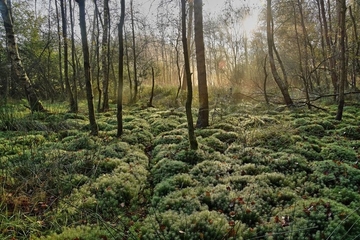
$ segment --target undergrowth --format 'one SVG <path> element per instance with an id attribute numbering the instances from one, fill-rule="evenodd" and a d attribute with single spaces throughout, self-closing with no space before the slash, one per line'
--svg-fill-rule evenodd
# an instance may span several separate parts
<path id="1" fill-rule="evenodd" d="M 185 115 L 181 108 L 171 103 L 166 104 L 161 94 L 170 96 L 170 92 L 158 90 L 154 101 L 173 108 L 143 108 L 141 104 L 128 108 L 124 113 L 124 135 L 116 139 L 116 115 L 114 107 L 107 113 L 97 114 L 100 133 L 98 137 L 89 136 L 86 111 L 75 114 L 67 113 L 64 107 L 47 105 L 52 109 L 49 113 L 31 114 L 17 105 L 2 107 L 0 121 L 0 180 L 0 239 L 215 239 L 357 239 L 360 235 L 360 179 L 359 160 L 360 152 L 358 119 L 359 108 L 346 106 L 343 123 L 334 120 L 336 106 L 326 106 L 328 111 L 296 109 L 279 112 L 266 107 L 231 102 L 230 95 L 220 99 L 213 99 L 214 109 L 211 127 L 195 130 L 199 145 L 198 151 L 189 150 Z"/>

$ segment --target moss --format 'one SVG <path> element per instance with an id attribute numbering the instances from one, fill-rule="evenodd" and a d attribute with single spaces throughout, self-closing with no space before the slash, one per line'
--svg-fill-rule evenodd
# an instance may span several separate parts
<path id="1" fill-rule="evenodd" d="M 147 240 L 160 238 L 168 240 L 172 239 L 176 240 L 185 239 L 191 240 L 202 239 L 220 239 L 231 234 L 231 237 L 239 239 L 243 230 L 246 229 L 244 225 L 238 222 L 234 222 L 233 232 L 229 233 L 229 228 L 232 228 L 225 216 L 218 212 L 205 210 L 188 215 L 169 210 L 163 213 L 151 215 L 146 218 L 141 228 L 142 239 Z"/>
<path id="2" fill-rule="evenodd" d="M 178 135 L 166 135 L 160 134 L 159 136 L 154 139 L 153 144 L 155 146 L 161 144 L 177 144 L 185 140 L 186 140 L 184 136 Z"/>
<path id="3" fill-rule="evenodd" d="M 113 143 L 107 146 L 104 147 L 106 148 L 101 149 L 100 154 L 104 156 L 105 157 L 112 158 L 112 157 L 121 159 L 122 158 L 130 151 L 130 146 L 128 143 L 124 142 L 115 142 L 117 143 Z"/>
<path id="4" fill-rule="evenodd" d="M 318 183 L 328 187 L 342 186 L 351 189 L 358 191 L 360 182 L 360 170 L 355 167 L 356 166 L 346 164 L 340 161 L 324 160 L 326 161 L 316 162 L 313 165 L 314 173 L 310 175 L 314 182 L 318 182 Z"/>
<path id="5" fill-rule="evenodd" d="M 321 154 L 321 146 L 320 146 L 316 144 L 312 144 L 304 141 L 298 141 L 300 142 L 296 142 L 290 149 L 294 152 L 300 154 L 310 161 L 319 161 L 323 159 L 323 157 Z"/>
<path id="6" fill-rule="evenodd" d="M 197 181 L 204 183 L 202 184 L 206 185 L 211 183 L 214 184 L 218 183 L 219 178 L 226 175 L 229 169 L 230 169 L 230 165 L 226 163 L 217 161 L 206 160 L 202 162 L 201 162 L 196 165 L 190 170 L 190 174 L 192 174 Z"/>
<path id="7" fill-rule="evenodd" d="M 151 173 L 152 179 L 154 184 L 156 184 L 162 181 L 162 180 L 172 176 L 176 174 L 183 173 L 187 173 L 189 170 L 189 165 L 181 161 L 172 160 L 167 158 L 165 158 L 161 160 L 151 169 Z"/>
<path id="8" fill-rule="evenodd" d="M 239 136 L 237 133 L 233 132 L 220 131 L 222 132 L 218 132 L 212 135 L 214 137 L 227 144 L 230 144 L 238 140 Z"/>
<path id="9" fill-rule="evenodd" d="M 196 129 L 195 132 L 196 136 L 200 136 L 204 138 L 210 137 L 212 135 L 220 131 L 218 130 L 220 129 L 204 128 L 202 129 Z"/>
<path id="10" fill-rule="evenodd" d="M 215 123 L 217 124 L 213 124 L 212 128 L 216 129 L 220 129 L 226 131 L 230 131 L 234 132 L 238 129 L 235 127 L 234 126 L 234 125 L 230 123 Z"/>
<path id="11" fill-rule="evenodd" d="M 170 192 L 169 194 L 164 195 L 159 202 L 154 204 L 158 212 L 164 212 L 168 210 L 172 210 L 180 213 L 191 214 L 195 212 L 199 211 L 203 208 L 201 205 L 201 203 L 197 197 L 195 193 L 193 188 L 181 188 L 174 192 Z"/>
<path id="12" fill-rule="evenodd" d="M 47 236 L 44 236 L 40 238 L 33 237 L 30 239 L 42 239 L 47 240 L 45 239 L 53 240 L 74 239 L 79 239 L 94 240 L 111 238 L 113 233 L 107 229 L 101 229 L 100 227 L 96 226 L 90 226 L 80 225 L 82 226 L 72 227 L 67 227 L 63 229 L 61 233 L 54 233 Z"/>
<path id="13" fill-rule="evenodd" d="M 95 149 L 97 146 L 94 139 L 90 136 L 86 135 L 77 135 L 70 139 L 70 141 L 65 144 L 64 145 L 65 150 L 70 151 L 75 151 L 83 149 L 89 149 L 87 150 Z M 68 141 L 70 137 L 66 137 L 68 138 L 64 138 L 63 141 L 64 142 Z"/>
<path id="14" fill-rule="evenodd" d="M 194 165 L 198 163 L 203 161 L 206 158 L 201 150 L 180 150 L 174 155 L 174 159 L 180 161 Z"/>
<path id="15" fill-rule="evenodd" d="M 170 131 L 176 129 L 178 124 L 179 124 L 177 121 L 165 119 L 158 119 L 160 120 L 156 120 L 152 123 L 151 124 L 151 132 L 152 132 L 154 136 L 156 136 L 163 132 Z"/>
<path id="16" fill-rule="evenodd" d="M 339 130 L 338 131 L 339 134 L 347 138 L 354 140 L 360 140 L 360 127 L 358 126 L 347 126 Z"/>
<path id="17" fill-rule="evenodd" d="M 316 136 L 321 137 L 325 135 L 325 130 L 323 126 L 318 124 L 309 124 L 307 125 L 298 127 L 297 129 L 303 134 L 312 135 Z"/>
<path id="18" fill-rule="evenodd" d="M 199 139 L 199 142 L 207 146 L 214 151 L 218 151 L 222 153 L 224 153 L 227 148 L 227 145 L 217 138 L 213 136 L 211 136 L 203 139 Z"/>
<path id="19" fill-rule="evenodd" d="M 291 130 L 290 130 L 285 127 L 284 127 L 276 126 L 278 127 L 273 127 L 266 129 L 258 130 L 254 132 L 249 142 L 250 142 L 251 146 L 261 147 L 265 147 L 276 151 L 282 150 L 290 147 L 293 143 L 292 139 L 291 138 Z"/>
<path id="20" fill-rule="evenodd" d="M 269 171 L 268 167 L 263 166 L 254 164 L 252 163 L 248 163 L 239 167 L 238 171 L 239 171 L 241 175 L 256 175 L 264 172 L 268 172 Z"/>
<path id="21" fill-rule="evenodd" d="M 340 146 L 336 144 L 329 144 L 322 148 L 321 152 L 322 158 L 330 160 L 341 161 L 349 163 L 353 163 L 357 161 L 358 159 L 357 154 L 355 150 L 351 148 L 343 146 Z"/>

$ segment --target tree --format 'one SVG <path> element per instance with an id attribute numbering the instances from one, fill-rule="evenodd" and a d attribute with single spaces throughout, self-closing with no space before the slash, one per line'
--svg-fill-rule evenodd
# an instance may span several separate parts
<path id="1" fill-rule="evenodd" d="M 103 84 L 103 105 L 101 111 L 108 111 L 109 109 L 109 74 L 110 66 L 109 68 L 110 48 L 110 43 L 109 39 L 110 31 L 110 19 L 109 4 L 108 0 L 104 0 L 104 19 L 103 26 L 102 47 L 102 62 Z"/>
<path id="2" fill-rule="evenodd" d="M 87 31 L 86 27 L 85 12 L 85 0 L 75 0 L 78 4 L 79 8 L 79 12 L 80 26 L 82 43 L 83 53 L 83 59 L 85 78 L 86 88 L 86 92 L 88 107 L 88 112 L 89 116 L 90 126 L 91 135 L 95 135 L 94 136 L 98 135 L 98 127 L 96 121 L 93 101 L 93 97 L 91 80 L 90 63 L 89 50 L 86 31 Z"/>
<path id="3" fill-rule="evenodd" d="M 194 0 L 188 0 L 189 10 L 188 15 L 188 19 L 187 36 L 188 54 L 190 63 L 192 60 L 191 55 L 192 51 L 191 47 L 193 28 L 192 29 L 193 25 L 194 9 Z M 187 81 L 186 70 L 183 75 L 183 79 L 182 90 L 186 90 L 187 86 Z"/>
<path id="4" fill-rule="evenodd" d="M 76 108 L 76 113 L 78 110 L 78 103 L 77 90 L 76 73 L 77 73 L 75 57 L 75 41 L 74 37 L 75 33 L 74 26 L 74 20 L 73 13 L 72 0 L 69 0 L 70 16 L 71 34 L 71 58 L 72 70 L 73 92 L 74 103 Z"/>
<path id="5" fill-rule="evenodd" d="M 346 54 L 346 46 L 345 42 L 346 34 L 346 0 L 340 0 L 338 1 L 337 2 L 338 13 L 339 23 L 339 30 L 340 34 L 339 39 L 339 49 L 340 55 L 339 59 L 340 69 L 339 89 L 338 106 L 337 112 L 336 119 L 340 121 L 342 119 L 344 104 L 344 90 L 345 82 L 347 81 L 347 77 Z"/>
<path id="6" fill-rule="evenodd" d="M 194 21 L 195 29 L 194 27 L 195 35 L 196 59 L 197 66 L 198 80 L 199 102 L 199 109 L 197 122 L 196 127 L 203 128 L 209 126 L 209 113 L 208 94 L 206 74 L 205 55 L 204 41 L 203 34 L 203 27 L 202 4 L 202 0 L 194 0 Z"/>
<path id="7" fill-rule="evenodd" d="M 0 9 L 3 20 L 4 25 L 6 34 L 7 46 L 8 53 L 10 58 L 12 62 L 12 66 L 15 75 L 19 83 L 23 86 L 29 105 L 30 110 L 33 112 L 37 111 L 44 112 L 45 110 L 41 102 L 40 102 L 27 74 L 20 58 L 13 25 L 13 18 L 11 12 L 11 10 L 7 4 L 12 2 L 9 0 L 0 0 Z"/>
<path id="8" fill-rule="evenodd" d="M 274 51 L 274 36 L 272 20 L 271 0 L 267 0 L 267 18 L 266 16 L 267 24 L 267 33 L 268 51 L 269 61 L 271 69 L 271 71 L 275 81 L 277 84 L 283 96 L 285 104 L 289 106 L 293 105 L 293 102 L 290 96 L 288 89 L 288 85 L 286 81 L 283 81 L 277 71 L 276 64 L 275 66 Z"/>
<path id="9" fill-rule="evenodd" d="M 195 136 L 193 120 L 191 108 L 192 104 L 192 85 L 191 80 L 190 63 L 189 61 L 188 50 L 186 32 L 186 0 L 181 0 L 181 9 L 182 13 L 181 17 L 182 21 L 182 35 L 183 51 L 185 64 L 185 68 L 187 81 L 187 98 L 185 108 L 186 106 L 186 113 L 188 125 L 188 132 L 190 147 L 192 150 L 196 150 L 198 148 L 198 144 Z"/>
<path id="10" fill-rule="evenodd" d="M 134 17 L 133 4 L 133 0 L 130 0 L 130 6 L 131 22 L 132 40 L 132 44 L 133 62 L 134 80 L 134 92 L 133 99 L 131 99 L 131 103 L 132 101 L 133 103 L 137 101 L 138 91 L 138 86 L 139 84 L 137 70 L 137 64 L 136 45 L 135 32 Z"/>
<path id="11" fill-rule="evenodd" d="M 56 17 L 58 37 L 58 56 L 59 74 L 59 81 L 61 89 L 61 98 L 65 97 L 63 96 L 65 91 L 63 82 L 62 59 L 62 50 L 61 45 L 62 45 L 60 29 L 60 19 L 58 7 L 58 1 L 56 0 L 55 1 Z"/>
<path id="12" fill-rule="evenodd" d="M 65 0 L 60 0 L 60 4 L 62 21 L 62 29 L 64 54 L 64 73 L 66 90 L 68 95 L 70 106 L 70 112 L 74 113 L 78 111 L 78 108 L 77 103 L 74 98 L 69 79 L 68 58 L 68 48 L 67 27 L 67 13 L 66 9 Z"/>
<path id="13" fill-rule="evenodd" d="M 117 130 L 117 137 L 121 136 L 123 132 L 122 111 L 123 91 L 123 77 L 124 73 L 123 72 L 124 64 L 123 59 L 124 61 L 124 42 L 123 31 L 125 16 L 125 0 L 121 0 L 121 10 L 120 21 L 118 25 L 119 50 L 119 72 L 118 70 L 119 80 L 117 98 L 117 125 L 118 123 Z"/>

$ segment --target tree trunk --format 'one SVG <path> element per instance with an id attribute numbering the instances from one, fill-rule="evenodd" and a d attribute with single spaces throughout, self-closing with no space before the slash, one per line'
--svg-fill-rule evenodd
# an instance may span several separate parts
<path id="1" fill-rule="evenodd" d="M 205 53 L 203 33 L 203 27 L 202 4 L 202 0 L 194 0 L 194 12 L 195 38 L 196 56 L 198 79 L 199 103 L 199 109 L 197 122 L 196 127 L 203 128 L 209 126 L 209 111 L 208 96 L 207 81 L 205 59 Z"/>
<path id="2" fill-rule="evenodd" d="M 324 0 L 319 0 L 321 12 L 321 14 L 323 21 L 325 40 L 328 54 L 330 54 L 326 57 L 329 59 L 329 67 L 331 79 L 333 87 L 334 96 L 336 96 L 338 82 L 338 78 L 336 68 L 336 62 L 333 49 L 333 45 L 329 32 L 331 32 L 331 26 L 332 25 L 328 26 L 328 22 L 326 16 L 326 12 L 325 7 Z"/>
<path id="3" fill-rule="evenodd" d="M 151 67 L 152 73 L 152 81 L 151 94 L 148 105 L 146 106 L 150 107 L 154 107 L 153 104 L 154 91 L 155 83 L 155 78 L 154 69 L 155 68 Z"/>
<path id="4" fill-rule="evenodd" d="M 71 58 L 72 70 L 73 70 L 72 74 L 73 90 L 72 90 L 74 102 L 74 111 L 77 112 L 78 112 L 78 102 L 77 89 L 76 72 L 77 74 L 75 55 L 76 50 L 75 47 L 75 42 L 74 33 L 75 35 L 74 26 L 74 18 L 73 13 L 72 0 L 69 0 L 70 17 L 71 31 Z"/>
<path id="5" fill-rule="evenodd" d="M 349 6 L 349 12 L 351 19 L 353 27 L 353 40 L 356 44 L 356 46 L 354 48 L 352 58 L 353 58 L 352 63 L 352 69 L 351 88 L 355 90 L 356 90 L 357 86 L 356 79 L 356 77 L 360 69 L 360 43 L 357 28 L 356 20 L 353 13 L 352 8 L 353 7 Z"/>
<path id="6" fill-rule="evenodd" d="M 307 51 L 307 46 L 305 40 L 305 39 L 302 40 L 304 44 L 304 48 L 305 52 L 304 57 L 302 55 L 301 45 L 300 42 L 301 42 L 298 30 L 297 15 L 295 4 L 294 2 L 293 4 L 294 16 L 294 24 L 296 40 L 298 50 L 299 60 L 299 65 L 300 77 L 302 80 L 304 85 L 306 100 L 308 108 L 308 109 L 312 109 L 311 108 L 309 93 L 308 77 L 307 62 L 308 58 Z M 303 35 L 304 33 L 304 38 L 307 38 L 306 35 L 306 31 L 305 24 L 303 20 L 303 16 L 301 4 L 299 0 L 298 0 L 298 4 L 301 21 L 302 29 Z M 303 58 L 304 58 L 305 65 L 304 67 L 303 65 Z"/>
<path id="7" fill-rule="evenodd" d="M 267 81 L 268 77 L 267 64 L 267 54 L 264 59 L 263 69 L 264 75 L 263 89 L 264 93 L 264 98 L 267 105 L 269 105 L 269 99 L 267 93 Z"/>
<path id="8" fill-rule="evenodd" d="M 138 89 L 138 85 L 137 66 L 136 46 L 135 35 L 134 17 L 133 6 L 133 0 L 130 0 L 130 7 L 131 21 L 132 39 L 132 44 L 133 62 L 134 80 L 134 91 L 133 100 L 132 98 L 131 102 L 134 103 L 137 101 Z"/>
<path id="9" fill-rule="evenodd" d="M 288 91 L 288 87 L 287 83 L 282 80 L 279 75 L 276 68 L 275 64 L 273 48 L 274 44 L 273 33 L 273 26 L 271 25 L 272 21 L 271 4 L 271 0 L 267 0 L 267 35 L 268 49 L 269 61 L 271 69 L 274 79 L 278 86 L 283 96 L 285 104 L 289 106 L 293 105 L 293 102 L 290 96 Z"/>
<path id="10" fill-rule="evenodd" d="M 24 88 L 26 96 L 32 112 L 39 111 L 43 112 L 46 111 L 37 96 L 35 90 L 32 85 L 22 64 L 19 54 L 15 36 L 14 31 L 11 13 L 11 11 L 8 7 L 7 0 L 0 0 L 0 9 L 6 33 L 6 37 L 7 45 L 9 56 L 12 62 L 12 67 L 16 76 L 16 77 L 19 82 Z"/>
<path id="11" fill-rule="evenodd" d="M 126 56 L 127 74 L 129 82 L 129 102 L 131 102 L 133 98 L 133 92 L 132 81 L 130 69 L 130 59 L 127 42 L 127 37 L 126 28 L 122 31 L 124 31 L 124 38 L 126 46 L 124 52 L 124 53 Z"/>
<path id="12" fill-rule="evenodd" d="M 346 45 L 345 41 L 346 35 L 346 0 L 339 0 L 337 3 L 338 12 L 339 16 L 339 29 L 340 33 L 339 42 L 339 52 L 340 58 L 339 56 L 340 68 L 340 77 L 339 88 L 338 107 L 337 111 L 336 120 L 340 120 L 342 119 L 344 104 L 345 103 L 344 96 L 344 91 L 345 83 L 347 79 L 346 57 Z"/>
<path id="13" fill-rule="evenodd" d="M 124 47 L 123 30 L 125 15 L 125 0 L 121 0 L 121 10 L 120 21 L 118 25 L 118 29 L 119 49 L 119 71 L 118 69 L 119 79 L 118 89 L 117 100 L 117 125 L 118 123 L 117 130 L 117 137 L 121 136 L 123 132 L 122 111 L 123 91 L 123 70 L 124 64 L 123 60 L 124 56 Z"/>
<path id="14" fill-rule="evenodd" d="M 97 136 L 98 134 L 98 127 L 96 121 L 93 101 L 93 97 L 91 80 L 90 63 L 89 50 L 86 31 L 87 31 L 86 27 L 85 10 L 85 0 L 75 0 L 78 4 L 79 8 L 79 14 L 80 24 L 83 54 L 85 78 L 86 88 L 86 92 L 88 107 L 90 125 L 91 135 Z"/>
<path id="15" fill-rule="evenodd" d="M 98 9 L 96 1 L 94 1 L 95 5 L 95 11 L 93 32 L 95 39 L 95 53 L 94 57 L 95 61 L 92 64 L 92 74 L 90 75 L 94 76 L 95 70 L 96 68 L 96 88 L 98 91 L 98 95 L 97 108 L 98 112 L 101 112 L 102 92 L 102 90 L 100 82 L 100 71 L 101 73 L 100 64 L 100 39 L 99 41 L 100 35 L 100 28 L 99 26 L 102 21 L 100 15 L 99 9 Z"/>
<path id="16" fill-rule="evenodd" d="M 77 108 L 71 88 L 69 79 L 68 60 L 68 48 L 67 29 L 67 17 L 66 13 L 67 13 L 65 4 L 65 0 L 60 0 L 60 4 L 62 21 L 62 29 L 64 54 L 64 73 L 66 90 L 68 95 L 70 106 L 70 112 L 77 112 Z"/>
<path id="17" fill-rule="evenodd" d="M 182 12 L 182 35 L 183 51 L 185 64 L 185 68 L 187 79 L 187 92 L 186 109 L 186 113 L 188 125 L 188 132 L 190 147 L 193 150 L 197 150 L 198 146 L 198 145 L 194 131 L 194 127 L 192 113 L 191 109 L 192 103 L 192 85 L 191 80 L 190 65 L 188 53 L 188 50 L 186 34 L 186 0 L 181 0 Z"/>
<path id="18" fill-rule="evenodd" d="M 62 62 L 62 50 L 61 45 L 62 41 L 61 40 L 61 36 L 60 31 L 61 33 L 60 26 L 60 19 L 57 0 L 55 0 L 55 6 L 57 23 L 58 39 L 58 53 L 59 77 L 59 81 L 61 92 L 61 99 L 65 98 L 64 97 L 65 90 L 63 80 Z"/>
<path id="19" fill-rule="evenodd" d="M 103 84 L 103 105 L 101 109 L 101 111 L 108 111 L 109 109 L 109 57 L 110 53 L 109 44 L 110 22 L 109 4 L 108 0 L 104 0 L 104 22 L 103 27 L 102 48 L 102 62 Z"/>
<path id="20" fill-rule="evenodd" d="M 189 7 L 189 11 L 188 15 L 189 19 L 188 20 L 187 37 L 188 53 L 190 63 L 191 61 L 191 48 L 192 30 L 193 23 L 194 9 L 194 4 L 193 0 L 188 0 Z M 186 90 L 187 86 L 187 81 L 186 72 L 185 70 L 183 77 L 182 90 Z"/>

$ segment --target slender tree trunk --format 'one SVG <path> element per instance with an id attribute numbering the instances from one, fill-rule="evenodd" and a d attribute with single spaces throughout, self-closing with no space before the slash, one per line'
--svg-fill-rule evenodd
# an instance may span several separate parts
<path id="1" fill-rule="evenodd" d="M 49 44 L 47 48 L 48 53 L 47 58 L 47 64 L 46 69 L 47 67 L 46 79 L 50 79 L 51 67 L 51 60 L 52 48 Z M 51 20 L 50 13 L 51 15 L 51 0 L 49 0 L 48 11 L 48 27 L 47 32 L 48 30 L 47 37 L 47 41 L 50 42 L 51 42 Z M 51 93 L 50 95 L 51 103 L 55 102 L 54 101 L 54 97 L 56 96 L 55 91 L 53 91 L 53 87 L 50 81 L 46 81 Z"/>
<path id="2" fill-rule="evenodd" d="M 179 28 L 178 33 L 178 35 L 176 41 L 175 47 L 176 55 L 176 63 L 178 79 L 178 87 L 175 99 L 175 103 L 179 102 L 178 101 L 179 95 L 182 88 L 182 80 L 180 64 L 179 47 L 179 40 L 181 31 Z"/>
<path id="3" fill-rule="evenodd" d="M 195 36 L 196 56 L 198 79 L 199 103 L 199 109 L 197 122 L 196 127 L 203 128 L 209 126 L 209 112 L 208 95 L 207 80 L 205 60 L 205 51 L 203 33 L 203 27 L 202 4 L 202 0 L 194 0 L 194 14 Z"/>
<path id="4" fill-rule="evenodd" d="M 103 27 L 102 48 L 102 62 L 103 84 L 103 105 L 101 111 L 108 111 L 109 109 L 109 72 L 110 74 L 109 67 L 109 57 L 110 53 L 109 44 L 110 22 L 110 19 L 109 4 L 108 0 L 104 0 L 104 22 Z"/>
<path id="5" fill-rule="evenodd" d="M 133 4 L 133 0 L 130 0 L 130 7 L 131 21 L 132 39 L 132 44 L 133 62 L 134 80 L 134 93 L 133 98 L 130 102 L 134 103 L 137 101 L 138 91 L 138 87 L 139 81 L 138 83 L 137 68 L 137 62 L 136 49 L 135 30 L 134 19 Z"/>
<path id="6" fill-rule="evenodd" d="M 133 92 L 132 81 L 130 69 L 130 63 L 129 48 L 127 44 L 128 43 L 127 38 L 126 28 L 125 30 L 124 28 L 124 38 L 126 46 L 124 52 L 126 56 L 127 74 L 129 82 L 129 102 L 131 102 L 133 98 Z"/>
<path id="7" fill-rule="evenodd" d="M 264 93 L 264 98 L 267 105 L 269 105 L 270 102 L 267 94 L 267 81 L 268 77 L 267 64 L 267 54 L 264 59 L 263 69 L 264 75 L 263 89 Z"/>
<path id="8" fill-rule="evenodd" d="M 117 124 L 118 122 L 117 131 L 117 137 L 121 136 L 123 132 L 122 109 L 123 93 L 123 70 L 124 64 L 123 60 L 124 56 L 124 47 L 123 30 L 125 15 L 125 0 L 121 0 L 121 10 L 120 21 L 118 25 L 119 50 L 119 72 L 118 70 L 119 78 L 118 90 L 117 99 Z"/>
<path id="9" fill-rule="evenodd" d="M 58 7 L 58 2 L 59 1 L 55 0 L 55 6 L 57 23 L 58 39 L 58 53 L 59 77 L 59 81 L 61 92 L 61 97 L 63 100 L 65 91 L 63 80 L 63 76 L 62 59 L 62 49 L 61 44 L 62 46 L 61 36 L 60 31 L 61 33 L 60 26 L 60 19 Z"/>
<path id="10" fill-rule="evenodd" d="M 192 113 L 191 109 L 192 103 L 192 85 L 191 81 L 190 64 L 189 60 L 188 51 L 186 32 L 186 0 L 181 0 L 182 12 L 182 37 L 183 49 L 185 65 L 185 69 L 187 77 L 187 92 L 186 109 L 186 113 L 188 125 L 188 132 L 190 147 L 193 150 L 197 150 L 198 146 L 198 145 L 194 131 L 194 127 Z"/>
<path id="11" fill-rule="evenodd" d="M 70 106 L 70 112 L 77 112 L 77 108 L 72 91 L 69 79 L 68 60 L 68 49 L 67 28 L 67 12 L 66 8 L 65 3 L 66 0 L 60 0 L 60 4 L 62 21 L 62 29 L 64 54 L 64 73 L 66 90 L 68 95 Z"/>
<path id="12" fill-rule="evenodd" d="M 154 69 L 155 68 L 151 67 L 152 73 L 152 82 L 151 95 L 149 100 L 148 107 L 154 107 L 153 104 L 154 89 L 155 87 L 155 78 Z"/>
<path id="13" fill-rule="evenodd" d="M 353 7 L 349 6 L 349 13 L 352 21 L 353 29 L 353 40 L 356 44 L 356 45 L 353 51 L 353 54 L 352 59 L 353 57 L 352 64 L 352 71 L 351 86 L 353 90 L 356 90 L 357 87 L 356 80 L 357 73 L 359 72 L 360 64 L 360 42 L 358 34 L 356 20 L 353 13 L 352 8 Z"/>
<path id="14" fill-rule="evenodd" d="M 271 69 L 274 79 L 278 86 L 283 96 L 285 104 L 289 106 L 293 105 L 293 102 L 290 96 L 288 91 L 288 87 L 287 83 L 282 80 L 279 75 L 276 68 L 275 64 L 273 48 L 274 44 L 273 33 L 272 19 L 271 6 L 271 0 L 267 0 L 267 35 L 268 49 L 269 61 Z"/>
<path id="15" fill-rule="evenodd" d="M 336 94 L 338 87 L 337 88 L 338 83 L 338 79 L 336 67 L 336 62 L 333 49 L 333 45 L 329 32 L 331 32 L 331 25 L 328 25 L 328 23 L 326 15 L 325 5 L 324 0 L 319 0 L 324 29 L 325 40 L 327 48 L 329 63 L 329 68 L 332 84 L 333 86 L 334 98 L 336 98 Z"/>
<path id="16" fill-rule="evenodd" d="M 188 55 L 190 59 L 189 61 L 191 62 L 191 44 L 193 29 L 193 24 L 194 8 L 194 4 L 193 0 L 188 0 L 189 9 L 188 16 L 189 20 L 188 18 L 187 36 L 188 54 Z M 185 70 L 183 77 L 183 79 L 182 90 L 186 90 L 187 86 L 187 81 L 186 72 Z"/>
<path id="17" fill-rule="evenodd" d="M 9 0 L 0 0 L 0 9 L 6 33 L 7 48 L 10 58 L 12 62 L 12 67 L 16 76 L 16 77 L 19 82 L 24 88 L 25 92 L 29 105 L 31 112 L 39 111 L 43 112 L 46 111 L 37 96 L 35 90 L 32 85 L 23 66 L 21 59 L 19 55 L 18 48 L 16 41 L 16 37 L 14 31 L 11 13 L 11 9 L 9 9 L 7 1 L 10 2 Z"/>
<path id="18" fill-rule="evenodd" d="M 69 0 L 70 17 L 71 31 L 71 57 L 72 71 L 72 76 L 73 90 L 72 90 L 74 102 L 74 107 L 75 112 L 78 112 L 78 105 L 77 86 L 76 76 L 77 70 L 76 66 L 75 53 L 76 51 L 75 46 L 75 42 L 74 33 L 75 35 L 74 26 L 74 18 L 73 13 L 72 0 Z"/>
<path id="19" fill-rule="evenodd" d="M 301 46 L 300 41 L 301 43 L 300 37 L 298 32 L 297 13 L 295 5 L 295 3 L 293 3 L 294 17 L 294 25 L 296 38 L 297 48 L 298 48 L 299 62 L 300 78 L 302 79 L 304 86 L 307 105 L 309 109 L 311 109 L 309 93 L 308 77 L 307 64 L 308 57 L 307 52 L 307 46 L 304 39 L 303 38 L 305 56 L 303 57 Z M 299 0 L 298 1 L 298 5 L 300 14 L 302 29 L 304 36 L 305 39 L 306 37 L 306 30 L 305 25 L 303 21 L 303 17 L 301 4 Z M 303 58 L 305 63 L 305 68 L 303 65 Z"/>
<path id="20" fill-rule="evenodd" d="M 86 85 L 86 92 L 88 107 L 91 135 L 95 135 L 94 136 L 98 135 L 98 127 L 96 121 L 93 101 L 93 97 L 91 80 L 90 63 L 89 50 L 86 31 L 87 31 L 86 27 L 85 10 L 85 0 L 75 0 L 78 4 L 79 8 L 79 15 L 80 23 L 81 35 L 83 52 L 84 64 L 85 79 Z"/>
<path id="21" fill-rule="evenodd" d="M 93 68 L 92 73 L 96 68 L 96 88 L 98 91 L 98 95 L 97 108 L 98 112 L 101 112 L 102 92 L 102 88 L 100 82 L 100 71 L 101 73 L 100 64 L 100 38 L 100 28 L 99 26 L 102 21 L 100 17 L 100 14 L 96 1 L 94 1 L 95 5 L 95 23 L 96 23 L 93 29 L 94 29 L 95 35 L 95 56 L 94 56 L 96 60 L 93 64 Z M 95 31 L 96 28 L 96 33 Z"/>
<path id="22" fill-rule="evenodd" d="M 346 45 L 345 41 L 346 35 L 346 0 L 339 0 L 337 3 L 338 12 L 339 16 L 339 29 L 340 33 L 339 42 L 340 60 L 339 58 L 340 66 L 340 77 L 339 88 L 338 107 L 337 111 L 336 120 L 341 120 L 342 118 L 344 105 L 345 101 L 344 96 L 344 92 L 345 84 L 347 80 L 346 56 Z"/>

